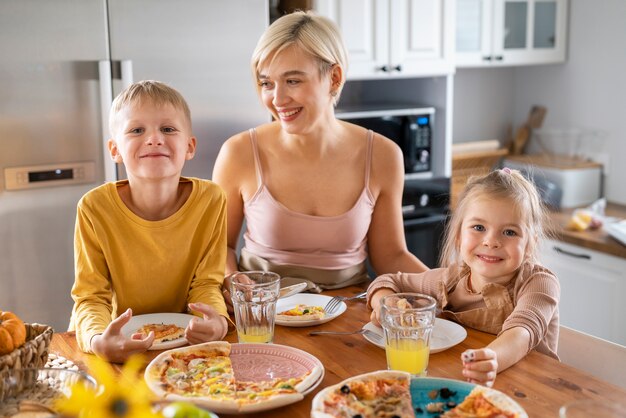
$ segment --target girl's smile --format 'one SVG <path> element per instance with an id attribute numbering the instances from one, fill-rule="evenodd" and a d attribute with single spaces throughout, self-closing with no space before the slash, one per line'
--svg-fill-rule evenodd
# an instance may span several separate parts
<path id="1" fill-rule="evenodd" d="M 472 287 L 479 292 L 486 283 L 497 283 L 504 284 L 510 281 L 516 273 L 524 260 L 528 238 L 523 217 L 509 199 L 480 197 L 468 205 L 461 225 L 460 244 L 460 252 L 464 262 L 469 266 L 472 272 Z"/>

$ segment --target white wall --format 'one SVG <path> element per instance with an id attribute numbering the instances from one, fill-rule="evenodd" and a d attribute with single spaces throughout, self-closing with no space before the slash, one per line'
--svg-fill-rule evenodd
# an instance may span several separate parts
<path id="1" fill-rule="evenodd" d="M 471 69 L 458 69 L 455 76 L 454 97 L 453 143 L 493 139 L 499 139 L 504 145 L 509 139 L 508 131 L 513 121 L 514 107 L 513 101 L 515 84 L 513 68 L 473 68 Z"/>
<path id="2" fill-rule="evenodd" d="M 626 177 L 626 165 L 623 161 L 626 155 L 626 0 L 605 0 L 598 2 L 587 0 L 571 0 L 567 63 L 563 65 L 518 68 L 515 73 L 515 122 L 522 123 L 531 105 L 539 102 L 549 108 L 545 127 L 582 127 L 606 130 L 606 141 L 596 141 L 597 148 L 605 165 L 605 194 L 609 201 L 626 204 L 626 187 L 623 182 Z"/>
<path id="3" fill-rule="evenodd" d="M 607 137 L 603 144 L 599 140 L 597 148 L 607 166 L 604 190 L 609 201 L 626 204 L 626 187 L 623 180 L 626 176 L 626 164 L 622 161 L 626 155 L 626 0 L 604 0 L 600 2 L 589 0 L 570 0 L 568 51 L 567 60 L 565 64 L 493 69 L 458 70 L 455 80 L 454 112 L 455 116 L 453 132 L 454 142 L 502 137 L 497 127 L 512 121 L 516 127 L 525 120 L 532 105 L 537 104 L 546 106 L 548 110 L 544 128 L 566 128 L 579 127 L 600 129 L 606 131 Z M 514 87 L 504 85 L 509 80 Z"/>

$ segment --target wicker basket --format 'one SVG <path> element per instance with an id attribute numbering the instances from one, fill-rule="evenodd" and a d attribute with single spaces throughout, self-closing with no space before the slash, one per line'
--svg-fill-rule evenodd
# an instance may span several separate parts
<path id="1" fill-rule="evenodd" d="M 25 324 L 26 328 L 26 340 L 25 344 L 9 353 L 0 357 L 0 376 L 7 375 L 13 370 L 36 368 L 43 368 L 47 362 L 48 350 L 53 334 L 53 330 L 49 325 L 36 324 Z M 14 391 L 15 387 L 22 388 L 27 387 L 36 380 L 36 374 L 30 373 L 25 374 L 17 374 L 17 376 L 25 376 L 20 378 L 26 381 L 17 382 L 13 381 L 5 382 L 5 379 L 0 378 L 0 401 L 10 391 Z"/>

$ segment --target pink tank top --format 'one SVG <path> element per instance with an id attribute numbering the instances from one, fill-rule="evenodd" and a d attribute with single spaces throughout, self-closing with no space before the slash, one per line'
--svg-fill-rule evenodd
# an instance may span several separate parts
<path id="1" fill-rule="evenodd" d="M 246 250 L 273 263 L 294 265 L 326 270 L 348 268 L 363 262 L 367 256 L 366 246 L 368 232 L 375 203 L 368 186 L 369 182 L 373 136 L 372 130 L 367 132 L 367 140 L 365 182 L 363 190 L 353 207 L 341 215 L 328 217 L 303 214 L 288 209 L 274 198 L 265 184 L 261 167 L 257 145 L 256 130 L 250 129 L 250 135 L 259 183 L 259 187 L 251 199 L 243 204 L 247 228 L 244 238 Z"/>

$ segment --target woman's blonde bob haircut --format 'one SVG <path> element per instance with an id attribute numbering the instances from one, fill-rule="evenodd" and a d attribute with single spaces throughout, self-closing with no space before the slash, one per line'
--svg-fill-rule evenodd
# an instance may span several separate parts
<path id="1" fill-rule="evenodd" d="M 118 95 L 113 101 L 110 109 L 109 120 L 109 130 L 111 135 L 115 135 L 115 126 L 118 114 L 123 108 L 147 101 L 157 106 L 168 104 L 183 112 L 190 131 L 191 129 L 191 113 L 188 105 L 185 99 L 178 91 L 162 82 L 151 80 L 144 80 L 133 83 L 129 86 Z"/>
<path id="2" fill-rule="evenodd" d="M 272 60 L 278 53 L 294 45 L 318 61 L 319 65 L 320 77 L 326 76 L 335 65 L 342 68 L 342 78 L 339 85 L 335 87 L 335 106 L 338 101 L 345 82 L 347 69 L 347 55 L 341 33 L 336 25 L 329 19 L 311 12 L 296 11 L 281 17 L 268 27 L 259 40 L 252 56 L 251 67 L 254 79 L 257 84 L 257 90 L 260 95 L 261 88 L 259 81 L 259 70 L 268 60 Z"/>
<path id="3" fill-rule="evenodd" d="M 500 170 L 496 170 L 484 176 L 471 176 L 460 196 L 457 206 L 446 227 L 444 243 L 440 259 L 440 266 L 466 269 L 467 265 L 463 262 L 460 252 L 461 227 L 468 207 L 477 199 L 483 198 L 496 199 L 503 199 L 509 202 L 511 206 L 521 217 L 523 224 L 524 232 L 529 238 L 525 254 L 524 261 L 537 263 L 537 248 L 542 239 L 551 233 L 552 229 L 550 226 L 547 211 L 535 186 L 518 171 L 506 168 Z"/>

